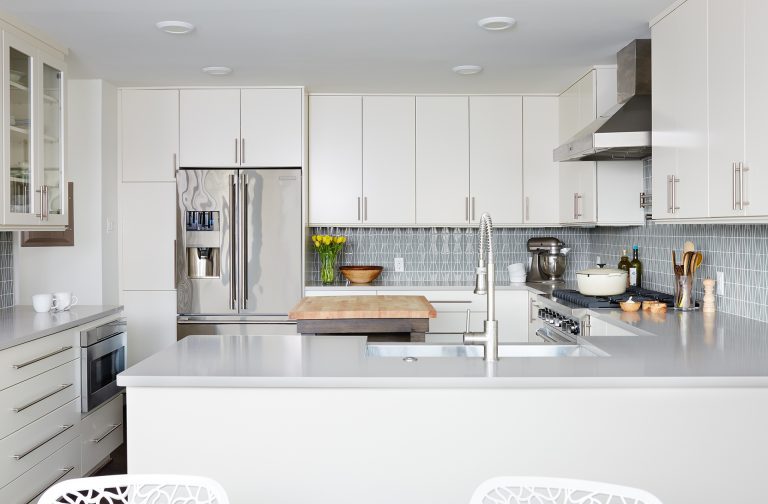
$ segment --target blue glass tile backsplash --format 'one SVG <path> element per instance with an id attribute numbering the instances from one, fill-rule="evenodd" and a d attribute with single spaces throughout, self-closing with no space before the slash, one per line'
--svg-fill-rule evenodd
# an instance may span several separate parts
<path id="1" fill-rule="evenodd" d="M 13 244 L 11 232 L 0 232 L 0 309 L 13 306 Z"/>

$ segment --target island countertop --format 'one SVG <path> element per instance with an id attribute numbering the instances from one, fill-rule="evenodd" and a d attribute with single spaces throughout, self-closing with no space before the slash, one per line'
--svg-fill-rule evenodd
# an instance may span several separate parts
<path id="1" fill-rule="evenodd" d="M 768 336 L 765 324 L 734 316 L 719 314 L 706 320 L 701 313 L 677 313 L 668 315 L 664 322 L 648 320 L 644 325 L 647 334 L 654 323 L 661 330 L 653 335 L 581 338 L 581 343 L 603 351 L 607 356 L 559 357 L 525 357 L 503 358 L 491 366 L 480 358 L 421 357 L 415 362 L 407 362 L 397 357 L 372 357 L 366 355 L 366 337 L 359 336 L 191 336 L 133 366 L 118 376 L 118 385 L 130 387 L 175 387 L 412 388 L 494 388 L 671 387 L 768 387 Z"/>

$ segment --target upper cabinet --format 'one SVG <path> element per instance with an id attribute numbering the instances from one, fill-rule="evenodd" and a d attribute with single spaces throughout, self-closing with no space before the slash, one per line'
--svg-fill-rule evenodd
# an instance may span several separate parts
<path id="1" fill-rule="evenodd" d="M 120 144 L 122 164 L 122 181 L 127 182 L 176 182 L 175 173 L 178 166 L 179 138 L 179 90 L 125 89 L 121 91 L 121 111 Z"/>
<path id="2" fill-rule="evenodd" d="M 523 101 L 523 223 L 527 225 L 556 225 L 560 224 L 558 199 L 556 195 L 559 185 L 559 167 L 557 162 L 553 161 L 552 151 L 558 144 L 558 97 L 526 96 Z"/>
<path id="3" fill-rule="evenodd" d="M 4 156 L 2 164 L 2 194 L 0 200 L 3 209 L 1 217 L 0 229 L 44 229 L 61 230 L 67 224 L 66 185 L 64 181 L 65 159 L 65 124 L 64 119 L 66 96 L 65 64 L 62 55 L 31 37 L 11 29 L 3 30 L 2 74 L 3 97 L 3 134 Z"/>
<path id="4" fill-rule="evenodd" d="M 652 26 L 653 48 L 653 150 L 654 218 L 663 220 L 686 219 L 738 220 L 756 218 L 763 221 L 768 214 L 768 202 L 760 192 L 768 183 L 768 157 L 761 144 L 768 133 L 768 98 L 763 90 L 768 73 L 764 55 L 768 40 L 764 27 L 768 19 L 768 4 L 760 0 L 689 0 L 676 5 L 657 19 Z"/>
<path id="5" fill-rule="evenodd" d="M 184 89 L 180 91 L 179 106 L 180 128 L 179 166 L 193 168 L 276 167 L 301 167 L 303 158 L 303 90 L 299 88 L 255 88 L 251 89 Z"/>

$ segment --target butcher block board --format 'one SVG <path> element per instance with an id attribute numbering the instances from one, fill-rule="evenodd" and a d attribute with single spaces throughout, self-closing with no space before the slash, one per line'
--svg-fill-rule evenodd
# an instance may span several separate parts
<path id="1" fill-rule="evenodd" d="M 289 318 L 295 320 L 369 319 L 395 319 L 436 318 L 436 311 L 424 296 L 379 295 L 377 296 L 332 296 L 304 297 L 289 313 Z"/>

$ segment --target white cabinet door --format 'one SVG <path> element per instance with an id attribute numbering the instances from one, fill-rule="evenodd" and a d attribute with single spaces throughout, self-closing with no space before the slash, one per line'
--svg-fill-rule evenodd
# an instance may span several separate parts
<path id="1" fill-rule="evenodd" d="M 596 203 L 595 199 L 596 189 L 596 171 L 595 162 L 590 161 L 560 162 L 559 186 L 560 202 L 559 200 L 561 221 L 564 224 L 585 224 L 594 223 L 596 218 Z"/>
<path id="2" fill-rule="evenodd" d="M 176 183 L 123 183 L 121 189 L 122 269 L 122 290 L 175 290 L 175 271 L 174 267 L 176 228 Z"/>
<path id="3" fill-rule="evenodd" d="M 127 343 L 127 365 L 131 366 L 168 346 L 176 343 L 176 310 L 177 304 L 176 291 L 122 291 L 122 301 L 126 318 L 130 321 Z"/>
<path id="4" fill-rule="evenodd" d="M 744 215 L 737 204 L 737 193 L 741 189 L 735 165 L 744 159 L 744 83 L 744 37 L 734 35 L 743 33 L 744 21 L 744 0 L 731 0 L 727 2 L 717 1 L 709 1 L 708 53 L 709 119 L 709 207 L 710 217 L 730 217 Z M 765 57 L 761 65 L 765 65 Z"/>
<path id="5" fill-rule="evenodd" d="M 640 206 L 640 194 L 643 190 L 643 161 L 599 161 L 597 165 L 597 225 L 642 225 L 645 221 L 645 211 Z"/>
<path id="6" fill-rule="evenodd" d="M 500 343 L 524 343 L 529 341 L 528 326 L 528 290 L 496 290 L 496 316 L 498 323 Z"/>
<path id="7" fill-rule="evenodd" d="M 578 184 L 577 209 L 577 222 L 582 223 L 595 223 L 597 219 L 596 199 L 597 193 L 597 170 L 595 162 L 582 162 L 577 170 L 579 183 Z"/>
<path id="8" fill-rule="evenodd" d="M 689 0 L 656 24 L 652 28 L 653 50 L 653 140 L 654 216 L 658 218 L 702 218 L 708 215 L 708 156 L 707 67 L 707 0 Z M 673 176 L 674 180 L 669 184 L 667 179 Z"/>
<path id="9" fill-rule="evenodd" d="M 251 167 L 299 167 L 303 166 L 302 143 L 303 132 L 302 123 L 302 113 L 303 91 L 298 88 L 274 89 L 241 89 L 240 94 L 240 111 L 241 165 Z"/>
<path id="10" fill-rule="evenodd" d="M 558 145 L 568 140 L 578 131 L 579 117 L 579 80 L 560 95 L 558 100 L 558 104 L 559 126 L 558 124 L 559 138 Z"/>
<path id="11" fill-rule="evenodd" d="M 768 94 L 766 94 L 765 84 L 768 80 L 768 68 L 765 51 L 768 46 L 768 31 L 765 27 L 768 16 L 768 3 L 764 0 L 746 0 L 745 27 L 745 47 L 746 119 L 745 166 L 750 170 L 744 173 L 744 201 L 750 203 L 745 208 L 749 215 L 768 215 L 768 199 L 765 195 L 765 189 L 768 185 L 768 151 L 765 147 L 765 142 L 768 137 Z"/>
<path id="12" fill-rule="evenodd" d="M 416 223 L 421 224 L 465 224 L 469 222 L 469 142 L 468 97 L 416 97 Z"/>
<path id="13" fill-rule="evenodd" d="M 362 96 L 311 96 L 309 100 L 309 178 L 309 221 L 314 225 L 336 225 L 348 223 L 356 224 L 362 221 L 362 147 L 363 143 L 362 116 Z"/>
<path id="14" fill-rule="evenodd" d="M 559 184 L 559 174 L 558 163 L 553 161 L 553 151 L 558 145 L 558 99 L 554 97 L 523 97 L 523 155 L 524 223 L 534 225 L 553 225 L 559 223 L 559 210 L 558 198 L 553 195 Z"/>
<path id="15" fill-rule="evenodd" d="M 240 89 L 185 89 L 180 91 L 180 167 L 211 167 L 215 168 L 236 167 L 240 165 Z"/>
<path id="16" fill-rule="evenodd" d="M 122 180 L 126 182 L 175 182 L 179 141 L 179 90 L 121 90 L 121 127 L 120 136 L 122 167 Z"/>
<path id="17" fill-rule="evenodd" d="M 522 97 L 484 96 L 469 97 L 470 164 L 470 220 L 474 223 L 478 222 L 483 212 L 489 212 L 495 224 L 518 224 L 522 223 L 523 139 L 523 110 Z"/>
<path id="18" fill-rule="evenodd" d="M 413 224 L 416 220 L 416 186 L 415 151 L 416 147 L 415 118 L 415 108 L 416 98 L 404 96 L 365 96 L 363 100 L 363 206 L 362 211 L 363 221 L 367 224 Z"/>
<path id="19" fill-rule="evenodd" d="M 579 189 L 579 170 L 576 162 L 565 162 L 559 164 L 559 175 L 558 179 L 559 187 L 559 205 L 560 222 L 563 224 L 569 224 L 577 222 L 577 196 Z"/>

